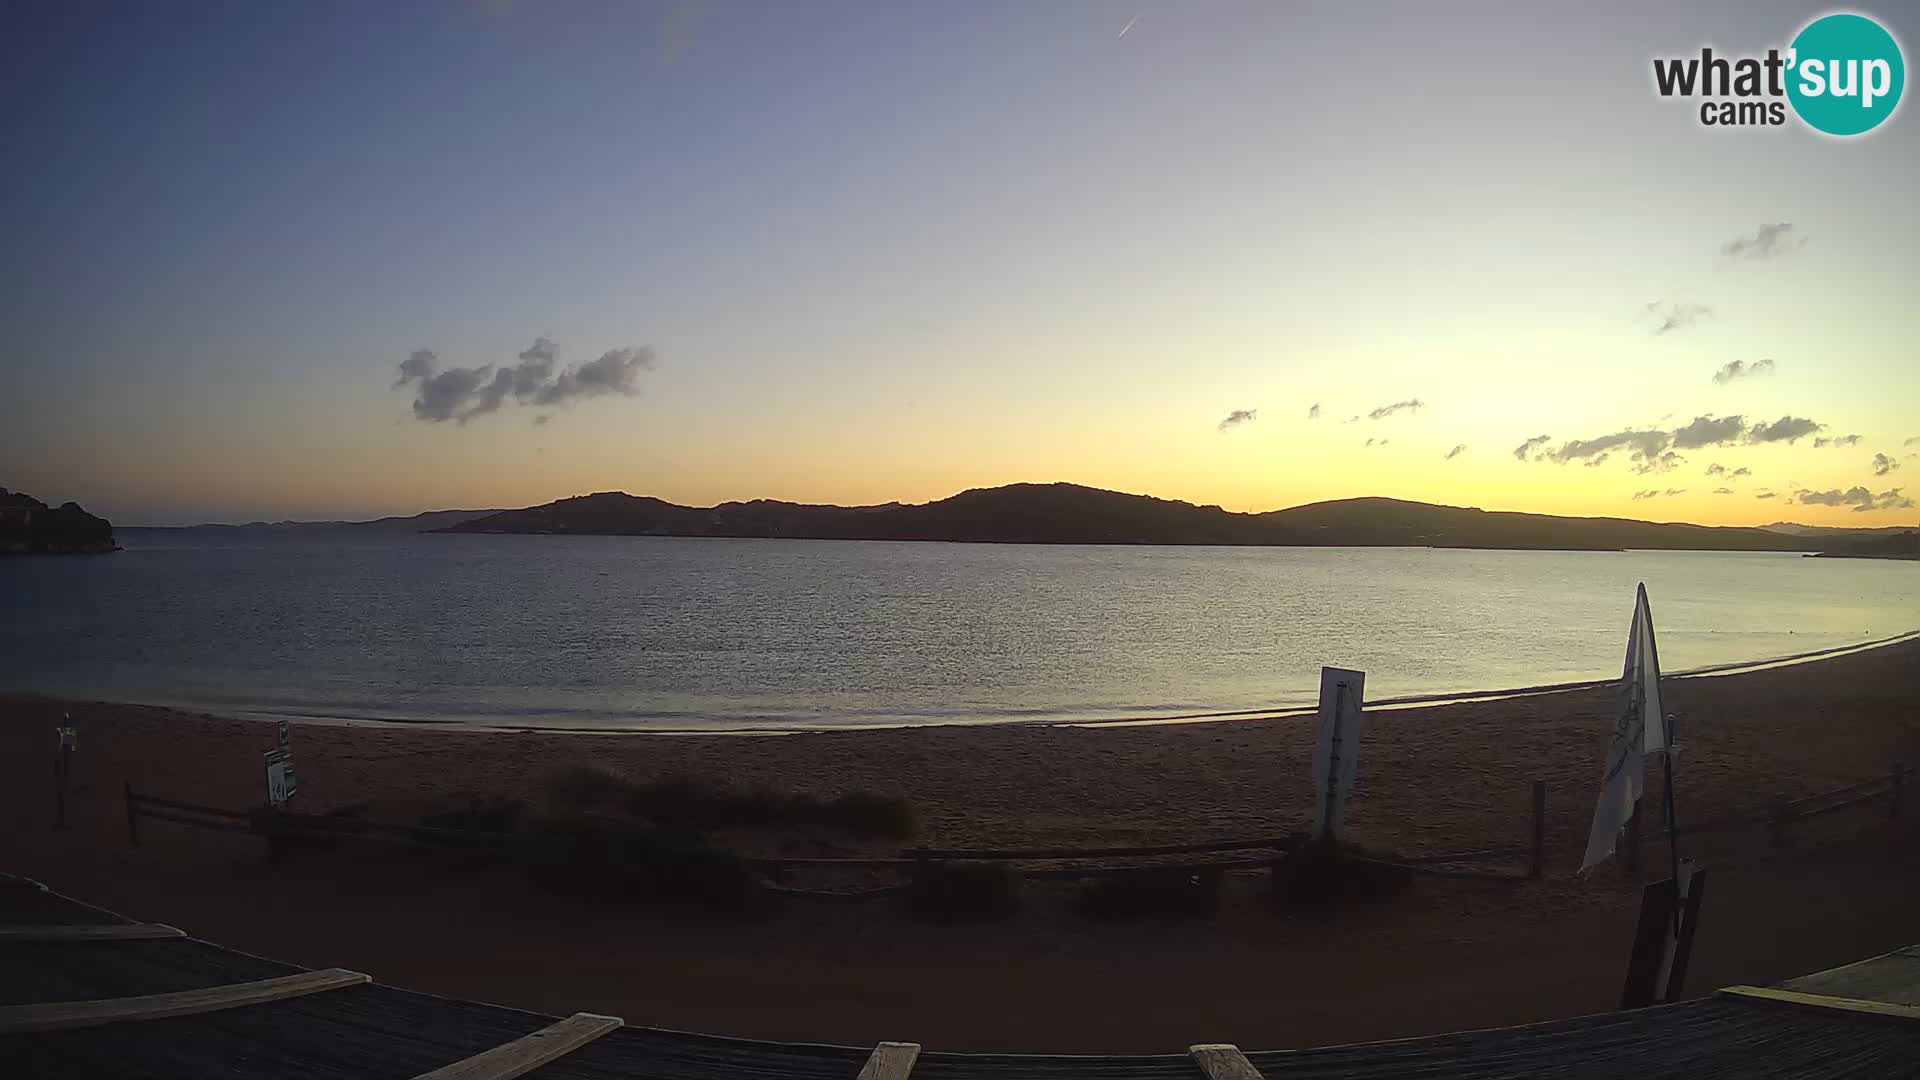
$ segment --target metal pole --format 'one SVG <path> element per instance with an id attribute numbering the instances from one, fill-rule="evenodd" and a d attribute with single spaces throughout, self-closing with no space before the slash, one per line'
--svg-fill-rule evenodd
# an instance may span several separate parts
<path id="1" fill-rule="evenodd" d="M 1671 875 L 1675 889 L 1675 899 L 1673 917 L 1675 940 L 1680 938 L 1682 911 L 1682 884 L 1679 871 L 1680 861 L 1677 848 L 1677 824 L 1675 818 L 1671 736 L 1669 732 L 1669 745 L 1663 754 L 1665 783 L 1665 813 L 1667 820 Z"/>

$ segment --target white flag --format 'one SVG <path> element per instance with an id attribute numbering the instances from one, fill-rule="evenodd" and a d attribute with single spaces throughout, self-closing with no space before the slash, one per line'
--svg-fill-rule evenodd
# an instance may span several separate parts
<path id="1" fill-rule="evenodd" d="M 1618 691 L 1615 732 L 1606 757 L 1605 768 L 1581 872 L 1585 872 L 1614 853 L 1617 839 L 1645 788 L 1646 757 L 1649 753 L 1666 751 L 1668 739 L 1659 689 L 1660 674 L 1654 629 L 1644 583 L 1638 587 L 1622 678 Z"/>

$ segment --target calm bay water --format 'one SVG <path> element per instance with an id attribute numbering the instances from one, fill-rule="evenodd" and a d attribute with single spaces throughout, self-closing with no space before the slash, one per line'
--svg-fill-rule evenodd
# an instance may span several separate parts
<path id="1" fill-rule="evenodd" d="M 1888 636 L 1920 627 L 1920 564 L 1757 553 L 1571 553 L 1382 549 L 1058 547 L 804 541 L 383 534 L 280 535 L 122 530 L 123 554 L 0 561 L 0 688 L 276 715 L 470 721 L 513 726 L 746 727 L 975 720 L 1126 718 L 1311 704 L 1322 663 L 1367 670 L 1369 699 L 1617 676 L 1636 582 L 1648 583 L 1667 671 L 1767 658 Z"/>

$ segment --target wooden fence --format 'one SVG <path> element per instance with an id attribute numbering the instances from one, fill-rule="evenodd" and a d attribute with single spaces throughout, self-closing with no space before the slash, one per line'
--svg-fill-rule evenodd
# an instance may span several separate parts
<path id="1" fill-rule="evenodd" d="M 1006 862 L 1019 877 L 1035 879 L 1079 879 L 1150 872 L 1186 871 L 1196 873 L 1270 869 L 1304 840 L 1302 833 L 1130 847 L 989 848 L 908 848 L 891 855 L 863 857 L 743 857 L 747 863 L 778 881 L 793 872 L 811 870 L 891 870 L 906 876 L 946 862 Z M 517 859 L 525 854 L 524 844 L 512 833 L 376 822 L 340 815 L 315 815 L 262 806 L 239 812 L 137 793 L 128 784 L 124 792 L 129 842 L 140 845 L 140 819 L 148 818 L 197 828 L 262 836 L 274 851 L 303 840 L 347 840 L 460 852 L 469 856 Z M 1762 812 L 1748 811 L 1681 826 L 1682 836 L 1764 825 L 1777 845 L 1787 843 L 1787 830 L 1797 822 L 1886 798 L 1891 820 L 1902 815 L 1907 768 L 1898 762 L 1883 776 L 1795 800 L 1776 800 Z M 1513 881 L 1539 878 L 1544 874 L 1546 783 L 1533 781 L 1529 844 L 1370 860 L 1428 876 Z M 1642 833 L 1636 816 L 1623 852 L 1630 865 L 1637 862 L 1638 845 L 1660 839 L 1664 831 Z M 1525 860 L 1524 872 L 1485 869 L 1487 865 Z M 878 895 L 900 887 L 887 886 L 839 895 Z M 803 893 L 807 891 L 779 887 L 780 892 Z"/>

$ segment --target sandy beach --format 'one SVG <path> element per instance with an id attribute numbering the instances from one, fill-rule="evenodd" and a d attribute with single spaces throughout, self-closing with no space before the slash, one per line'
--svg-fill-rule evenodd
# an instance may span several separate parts
<path id="1" fill-rule="evenodd" d="M 260 753 L 275 745 L 271 724 L 131 705 L 0 697 L 0 804 L 7 816 L 0 865 L 100 904 L 293 963 L 349 966 L 411 988 L 551 1011 L 593 1009 L 645 1024 L 755 1037 L 857 1042 L 905 1037 L 952 1049 L 1147 1052 L 1215 1039 L 1276 1048 L 1524 1022 L 1612 1008 L 1630 940 L 1636 885 L 1615 867 L 1586 882 L 1573 879 L 1613 709 L 1609 689 L 1370 713 L 1349 824 L 1354 839 L 1406 855 L 1526 842 L 1530 782 L 1548 782 L 1547 879 L 1522 885 L 1421 880 L 1409 897 L 1330 919 L 1285 919 L 1258 901 L 1259 875 L 1236 881 L 1217 917 L 1194 922 L 1085 923 L 1042 893 L 1018 920 L 993 926 L 937 927 L 912 921 L 883 903 L 799 902 L 753 923 L 673 913 L 602 911 L 535 893 L 517 876 L 344 850 L 267 863 L 259 841 L 156 824 L 128 848 L 121 789 L 239 809 L 262 801 Z M 444 731 L 429 727 L 298 726 L 293 739 L 306 811 L 366 801 L 398 808 L 465 791 L 534 798 L 555 768 L 593 762 L 637 780 L 683 775 L 829 796 L 860 788 L 911 800 L 928 846 L 1119 845 L 1272 834 L 1304 827 L 1309 813 L 1310 718 L 1101 730 L 1032 726 L 810 733 L 766 738 Z M 1680 716 L 1680 820 L 1713 818 L 1885 774 L 1894 760 L 1920 763 L 1920 642 L 1782 668 L 1668 682 L 1666 707 Z M 1907 825 L 1890 830 L 1881 804 L 1832 816 L 1789 849 L 1770 849 L 1760 828 L 1703 837 L 1692 849 L 1716 869 L 1691 988 L 1770 981 L 1920 940 L 1911 900 L 1920 890 L 1910 795 Z M 79 732 L 69 830 L 53 830 L 53 727 L 65 713 Z"/>

